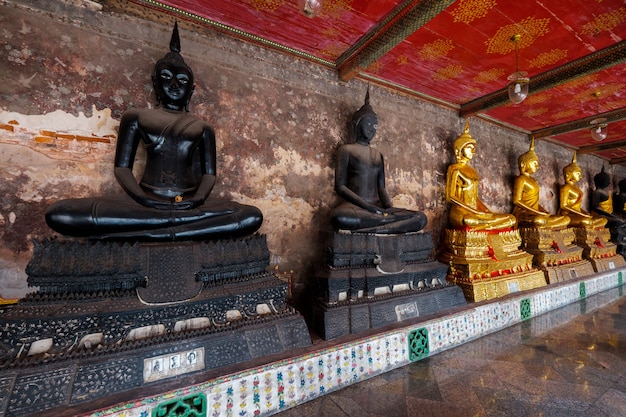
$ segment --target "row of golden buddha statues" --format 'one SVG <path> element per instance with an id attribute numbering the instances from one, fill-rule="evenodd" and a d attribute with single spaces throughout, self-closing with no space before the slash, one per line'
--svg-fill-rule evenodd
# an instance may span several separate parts
<path id="1" fill-rule="evenodd" d="M 449 221 L 451 227 L 445 231 L 445 249 L 439 259 L 450 264 L 449 280 L 461 286 L 468 300 L 477 301 L 494 298 L 520 290 L 536 288 L 544 285 L 615 268 L 625 265 L 623 256 L 617 254 L 616 240 L 625 238 L 622 229 L 626 224 L 626 218 L 614 214 L 612 196 L 606 189 L 611 182 L 604 170 L 594 178 L 596 185 L 592 204 L 595 209 L 591 214 L 582 208 L 584 193 L 577 184 L 582 176 L 575 152 L 571 163 L 563 169 L 565 181 L 560 190 L 560 208 L 558 214 L 551 214 L 539 204 L 540 185 L 532 176 L 539 168 L 539 159 L 534 150 L 534 139 L 531 139 L 530 150 L 518 157 L 520 175 L 514 180 L 513 199 L 514 209 L 512 214 L 493 213 L 481 200 L 478 193 L 479 175 L 469 164 L 476 151 L 476 141 L 469 133 L 467 121 L 464 131 L 454 142 L 455 163 L 450 165 L 447 172 L 446 199 L 450 204 Z M 615 231 L 611 242 L 611 230 Z"/>

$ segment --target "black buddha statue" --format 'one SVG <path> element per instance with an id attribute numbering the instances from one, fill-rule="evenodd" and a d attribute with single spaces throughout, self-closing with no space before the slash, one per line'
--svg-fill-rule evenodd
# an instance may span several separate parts
<path id="1" fill-rule="evenodd" d="M 345 144 L 339 148 L 335 173 L 335 191 L 344 201 L 337 206 L 331 213 L 333 228 L 338 231 L 385 234 L 396 234 L 416 232 L 424 228 L 427 222 L 425 214 L 421 212 L 398 208 L 394 208 L 385 187 L 385 179 L 384 160 L 382 154 L 370 146 L 378 126 L 378 119 L 369 102 L 369 87 L 365 99 L 365 103 L 354 115 L 352 120 L 355 138 L 355 143 Z"/>
<path id="2" fill-rule="evenodd" d="M 114 175 L 126 194 L 100 197 L 62 200 L 51 205 L 46 212 L 46 221 L 52 229 L 64 235 L 97 239 L 157 241 L 204 240 L 244 236 L 255 232 L 262 224 L 263 216 L 258 208 L 209 197 L 216 180 L 216 147 L 214 131 L 208 124 L 188 113 L 188 104 L 194 89 L 193 73 L 180 54 L 180 43 L 177 24 L 175 25 L 170 42 L 170 52 L 156 63 L 152 79 L 158 106 L 154 109 L 129 109 L 123 115 L 120 123 L 115 158 Z M 132 172 L 136 152 L 141 142 L 146 149 L 147 158 L 142 178 L 138 182 Z"/>
<path id="3" fill-rule="evenodd" d="M 595 191 L 594 189 L 591 196 L 591 210 L 594 216 L 598 216 L 607 219 L 606 227 L 610 228 L 614 240 L 618 238 L 621 244 L 626 236 L 626 219 L 617 214 L 614 210 L 613 197 L 609 189 L 611 182 L 611 178 L 605 171 L 603 165 L 601 172 L 594 176 Z"/>
<path id="4" fill-rule="evenodd" d="M 615 214 L 626 218 L 626 178 L 618 181 L 618 187 L 619 191 L 613 194 L 613 209 Z"/>

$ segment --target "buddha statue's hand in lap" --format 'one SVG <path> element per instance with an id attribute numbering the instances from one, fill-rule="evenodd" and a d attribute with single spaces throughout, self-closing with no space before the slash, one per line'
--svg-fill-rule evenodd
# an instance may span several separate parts
<path id="1" fill-rule="evenodd" d="M 124 113 L 120 122 L 115 158 L 114 175 L 125 194 L 92 198 L 61 200 L 51 205 L 46 212 L 46 221 L 53 230 L 69 236 L 108 239 L 155 241 L 200 240 L 244 236 L 257 231 L 263 221 L 262 213 L 255 207 L 209 197 L 216 181 L 216 147 L 214 131 L 207 123 L 188 114 L 188 104 L 194 88 L 192 71 L 185 63 L 180 53 L 180 45 L 177 26 L 175 25 L 168 55 L 156 63 L 153 78 L 158 107 L 154 109 L 130 109 Z M 146 150 L 145 170 L 139 182 L 132 171 L 137 150 L 142 143 Z"/>
<path id="2" fill-rule="evenodd" d="M 456 229 L 477 230 L 494 230 L 510 228 L 516 225 L 516 218 L 510 214 L 500 214 L 491 212 L 478 196 L 480 179 L 477 172 L 468 164 L 476 152 L 476 141 L 469 133 L 469 123 L 466 122 L 463 134 L 454 141 L 454 150 L 456 162 L 448 167 L 446 189 L 446 200 L 450 203 L 449 220 L 452 227 Z"/>
<path id="3" fill-rule="evenodd" d="M 378 124 L 377 116 L 369 103 L 369 89 L 365 103 L 353 116 L 353 125 L 355 137 L 355 143 L 342 145 L 338 151 L 335 175 L 335 191 L 344 201 L 331 211 L 332 224 L 335 230 L 367 233 L 390 234 L 398 234 L 416 232 L 424 228 L 427 222 L 425 214 L 421 212 L 393 207 L 391 199 L 385 188 L 385 181 L 384 160 L 382 154 L 369 145 L 376 132 Z"/>
<path id="4" fill-rule="evenodd" d="M 576 161 L 576 153 L 574 153 L 572 163 L 563 168 L 563 172 L 565 180 L 565 184 L 560 187 L 560 214 L 569 216 L 571 220 L 569 225 L 575 227 L 596 228 L 600 228 L 605 226 L 607 222 L 606 218 L 594 217 L 589 213 L 582 209 L 582 205 L 584 193 L 576 184 L 582 177 L 582 172 Z"/>
<path id="5" fill-rule="evenodd" d="M 539 160 L 534 150 L 534 139 L 532 139 L 529 151 L 521 155 L 518 159 L 520 174 L 515 180 L 514 185 L 514 193 L 513 197 L 514 209 L 513 213 L 517 219 L 519 227 L 538 227 L 556 230 L 567 227 L 570 221 L 568 216 L 551 215 L 539 204 L 540 192 L 540 187 L 538 183 L 532 176 L 539 167 Z"/>

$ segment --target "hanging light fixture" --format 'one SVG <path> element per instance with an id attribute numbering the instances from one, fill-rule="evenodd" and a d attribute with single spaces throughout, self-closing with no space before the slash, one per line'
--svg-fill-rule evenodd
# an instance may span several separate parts
<path id="1" fill-rule="evenodd" d="M 522 102 L 527 97 L 529 88 L 529 78 L 527 78 L 527 72 L 519 71 L 518 64 L 518 43 L 521 38 L 521 34 L 516 34 L 509 39 L 515 44 L 515 64 L 516 72 L 508 76 L 509 83 L 508 86 L 508 92 L 509 98 L 513 103 L 518 104 Z"/>
<path id="2" fill-rule="evenodd" d="M 318 16 L 322 9 L 323 5 L 323 0 L 298 0 L 298 7 L 301 12 L 307 17 L 312 18 Z"/>
<path id="3" fill-rule="evenodd" d="M 608 132 L 607 131 L 607 123 L 603 123 L 608 119 L 600 117 L 593 120 L 590 123 L 592 127 L 590 128 L 592 138 L 596 141 L 600 141 L 604 140 L 607 136 Z M 597 91 L 592 94 L 595 96 L 596 106 L 596 116 L 599 112 L 598 99 L 601 93 Z"/>

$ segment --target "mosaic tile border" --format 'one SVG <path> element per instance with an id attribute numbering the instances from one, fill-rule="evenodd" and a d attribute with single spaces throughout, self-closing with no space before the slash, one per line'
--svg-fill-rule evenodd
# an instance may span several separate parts
<path id="1" fill-rule="evenodd" d="M 487 303 L 473 306 L 453 314 L 318 351 L 302 356 L 225 376 L 182 389 L 97 411 L 86 415 L 90 417 L 149 417 L 159 405 L 192 396 L 206 397 L 206 416 L 215 417 L 256 416 L 268 416 L 347 386 L 446 350 L 534 317 L 540 319 L 531 321 L 531 334 L 538 334 L 554 325 L 555 320 L 564 323 L 581 313 L 581 307 L 574 302 L 622 285 L 626 269 L 601 273 L 566 284 L 561 284 L 555 287 L 550 286 L 503 300 L 493 300 Z M 411 353 L 411 341 L 417 333 L 424 339 L 419 342 L 428 344 L 424 354 L 416 359 L 415 352 Z M 600 296 L 589 304 L 585 303 L 585 310 L 589 311 L 614 301 L 615 296 L 610 295 Z M 568 305 L 572 305 L 555 318 L 540 320 L 541 314 Z M 520 314 L 523 305 L 524 314 Z"/>

